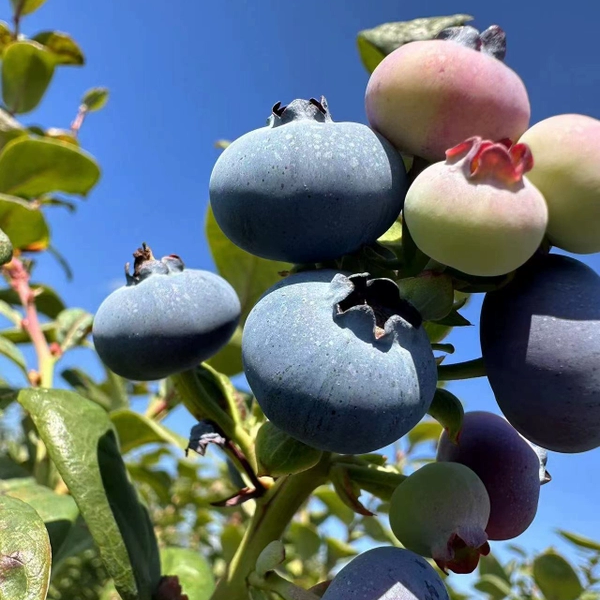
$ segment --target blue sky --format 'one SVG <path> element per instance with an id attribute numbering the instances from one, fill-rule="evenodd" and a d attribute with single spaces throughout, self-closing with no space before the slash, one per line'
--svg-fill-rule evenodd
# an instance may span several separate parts
<path id="1" fill-rule="evenodd" d="M 70 33 L 83 47 L 88 63 L 84 69 L 66 68 L 59 70 L 43 104 L 36 112 L 24 117 L 24 122 L 67 127 L 75 115 L 82 92 L 95 85 L 109 86 L 112 95 L 106 109 L 88 117 L 80 137 L 83 146 L 96 156 L 104 172 L 100 183 L 75 216 L 57 209 L 50 214 L 54 244 L 70 258 L 76 277 L 70 284 L 51 258 L 42 258 L 36 279 L 52 283 L 68 304 L 93 311 L 122 277 L 123 265 L 142 241 L 147 241 L 159 256 L 177 252 L 191 268 L 214 269 L 203 234 L 210 172 L 219 152 L 212 145 L 219 138 L 232 139 L 263 125 L 274 102 L 326 95 L 334 119 L 366 122 L 363 100 L 368 76 L 357 55 L 355 33 L 384 22 L 457 13 L 471 14 L 480 30 L 495 22 L 506 30 L 508 38 L 507 63 L 523 78 L 532 103 L 532 123 L 557 113 L 583 113 L 600 119 L 600 71 L 597 60 L 597 24 L 600 10 L 587 0 L 573 0 L 567 4 L 515 2 L 487 3 L 471 0 L 457 2 L 422 0 L 409 6 L 398 1 L 307 0 L 292 2 L 230 0 L 215 2 L 154 1 L 81 2 L 50 0 L 36 13 L 23 21 L 22 30 L 31 36 L 39 30 L 58 29 Z M 600 463 L 600 450 L 578 455 L 551 455 L 549 465 L 554 481 L 543 488 L 537 520 L 517 542 L 538 550 L 558 540 L 550 531 L 557 525 L 600 539 L 597 509 L 600 493 L 594 475 Z M 498 410 L 486 381 L 474 380 L 451 386 L 469 409 Z M 472 328 L 455 333 L 450 339 L 458 347 L 457 361 L 480 355 L 477 329 Z M 185 435 L 192 423 L 181 412 L 170 425 Z M 480 300 L 473 301 L 466 316 L 477 323 Z M 582 259 L 600 272 L 600 254 Z M 4 0 L 4 19 L 9 17 L 9 1 Z M 68 362 L 84 358 L 77 351 Z"/>

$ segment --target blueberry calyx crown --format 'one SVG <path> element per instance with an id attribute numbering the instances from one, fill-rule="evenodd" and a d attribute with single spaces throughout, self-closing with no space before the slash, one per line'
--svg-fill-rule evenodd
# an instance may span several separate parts
<path id="1" fill-rule="evenodd" d="M 135 285 L 155 274 L 169 275 L 175 273 L 182 272 L 185 267 L 183 261 L 178 255 L 172 254 L 164 257 L 159 260 L 155 258 L 150 247 L 143 241 L 142 246 L 133 253 L 134 261 L 133 275 L 129 273 L 130 267 L 130 262 L 125 263 L 126 286 Z"/>
<path id="2" fill-rule="evenodd" d="M 275 127 L 299 120 L 303 119 L 307 119 L 323 123 L 332 121 L 326 98 L 322 95 L 320 101 L 313 98 L 308 100 L 300 99 L 296 99 L 286 106 L 282 106 L 281 102 L 277 102 L 272 109 L 272 113 L 267 121 L 267 125 L 271 127 Z"/>
<path id="3" fill-rule="evenodd" d="M 436 37 L 437 39 L 453 41 L 467 47 L 491 56 L 503 62 L 506 55 L 506 34 L 503 29 L 496 25 L 492 25 L 482 32 L 479 32 L 476 28 L 469 25 L 444 28 Z"/>
<path id="4" fill-rule="evenodd" d="M 418 310 L 405 299 L 401 297 L 399 288 L 392 280 L 383 278 L 371 279 L 368 273 L 350 275 L 347 279 L 353 287 L 346 297 L 339 301 L 336 306 L 337 314 L 341 315 L 356 307 L 366 306 L 370 308 L 375 318 L 375 338 L 379 339 L 385 335 L 385 324 L 394 315 L 399 316 L 415 328 L 420 327 L 423 321 L 422 317 Z"/>
<path id="5" fill-rule="evenodd" d="M 533 157 L 529 146 L 523 143 L 512 144 L 511 140 L 505 139 L 495 142 L 474 136 L 446 151 L 446 161 L 452 163 L 464 159 L 463 165 L 467 179 L 473 180 L 490 179 L 508 186 L 522 185 L 523 175 L 533 168 Z"/>

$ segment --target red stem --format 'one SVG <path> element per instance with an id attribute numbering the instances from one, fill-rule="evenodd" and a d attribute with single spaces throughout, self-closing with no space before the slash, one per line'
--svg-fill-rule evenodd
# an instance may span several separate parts
<path id="1" fill-rule="evenodd" d="M 13 258 L 10 262 L 3 266 L 3 270 L 7 277 L 11 286 L 17 293 L 25 312 L 21 325 L 28 334 L 35 349 L 38 358 L 39 378 L 38 384 L 44 387 L 49 387 L 50 382 L 46 381 L 47 371 L 48 366 L 53 364 L 54 358 L 40 325 L 35 300 L 36 295 L 29 285 L 30 275 L 19 259 Z"/>

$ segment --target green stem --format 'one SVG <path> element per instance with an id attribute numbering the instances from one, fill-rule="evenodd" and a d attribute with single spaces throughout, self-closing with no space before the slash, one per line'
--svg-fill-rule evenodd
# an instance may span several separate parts
<path id="1" fill-rule="evenodd" d="M 438 379 L 442 381 L 459 380 L 486 376 L 486 372 L 483 358 L 479 358 L 459 363 L 449 364 L 443 364 L 438 366 Z"/>
<path id="2" fill-rule="evenodd" d="M 280 538 L 297 511 L 315 489 L 327 481 L 330 458 L 329 453 L 325 453 L 318 464 L 306 471 L 280 479 L 266 495 L 256 501 L 256 509 L 240 545 L 229 566 L 227 572 L 219 582 L 210 600 L 248 600 L 248 577 L 255 569 L 257 559 L 264 548 L 271 542 Z"/>
<path id="3" fill-rule="evenodd" d="M 207 419 L 213 421 L 219 426 L 226 437 L 238 445 L 254 470 L 256 470 L 257 466 L 253 439 L 240 424 L 235 422 L 230 415 L 225 412 L 200 381 L 193 370 L 188 370 L 170 377 L 185 406 L 198 421 Z"/>
<path id="4" fill-rule="evenodd" d="M 256 572 L 251 573 L 248 579 L 250 585 L 257 588 L 277 593 L 284 600 L 319 600 L 318 596 L 300 587 L 285 579 L 273 571 L 268 573 L 263 577 L 258 576 Z"/>

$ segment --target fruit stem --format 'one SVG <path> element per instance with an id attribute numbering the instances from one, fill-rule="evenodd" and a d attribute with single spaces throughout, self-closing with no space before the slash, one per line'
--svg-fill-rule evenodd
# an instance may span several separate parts
<path id="1" fill-rule="evenodd" d="M 479 358 L 468 361 L 451 364 L 443 364 L 438 366 L 438 379 L 441 381 L 459 380 L 486 376 L 486 372 L 483 358 Z"/>
<path id="2" fill-rule="evenodd" d="M 284 600 L 318 600 L 318 596 L 296 585 L 282 577 L 278 573 L 271 571 L 261 578 L 256 572 L 252 572 L 248 578 L 249 584 L 257 588 L 277 593 Z"/>
<path id="3" fill-rule="evenodd" d="M 330 453 L 324 453 L 320 461 L 312 468 L 297 474 L 280 478 L 274 486 L 263 497 L 256 500 L 256 509 L 242 540 L 225 574 L 219 582 L 210 600 L 247 600 L 249 596 L 247 579 L 255 569 L 257 560 L 263 549 L 271 542 L 280 538 L 297 511 L 315 489 L 326 482 L 330 464 Z"/>
<path id="4" fill-rule="evenodd" d="M 221 408 L 202 383 L 193 369 L 171 376 L 172 381 L 185 406 L 198 421 L 209 420 L 217 424 L 227 439 L 237 443 L 253 470 L 257 471 L 257 464 L 253 439 L 240 424 L 236 423 L 234 419 Z"/>
<path id="5" fill-rule="evenodd" d="M 34 347 L 38 361 L 38 371 L 29 374 L 30 383 L 35 387 L 51 388 L 53 381 L 55 358 L 41 328 L 35 303 L 36 293 L 29 287 L 30 275 L 20 259 L 14 258 L 2 267 L 3 271 L 11 286 L 18 295 L 25 312 L 21 325 L 29 336 Z"/>

